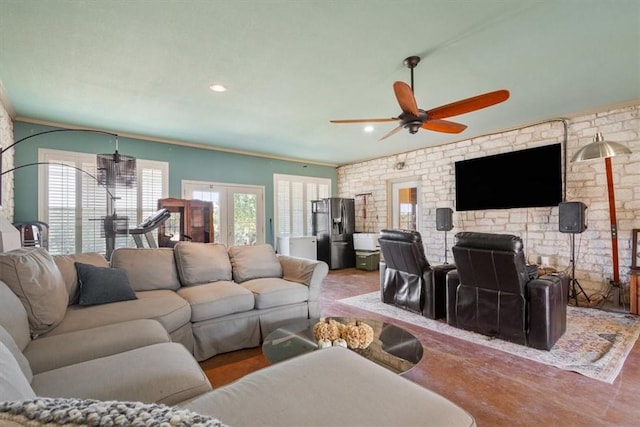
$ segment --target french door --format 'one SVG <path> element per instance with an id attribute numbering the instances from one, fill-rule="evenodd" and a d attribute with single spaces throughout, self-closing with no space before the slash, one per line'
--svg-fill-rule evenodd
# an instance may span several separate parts
<path id="1" fill-rule="evenodd" d="M 251 245 L 265 242 L 264 209 L 264 187 L 260 186 L 234 185 L 196 181 L 182 181 L 182 198 L 209 201 L 213 202 L 214 243 L 223 243 L 228 247 L 232 246 Z"/>

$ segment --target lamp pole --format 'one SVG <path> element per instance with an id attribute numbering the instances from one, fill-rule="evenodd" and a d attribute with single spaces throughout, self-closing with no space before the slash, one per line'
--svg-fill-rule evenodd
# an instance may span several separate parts
<path id="1" fill-rule="evenodd" d="M 611 157 L 604 158 L 605 164 L 607 184 L 610 222 L 611 235 L 612 257 L 612 261 L 613 275 L 611 283 L 618 291 L 615 300 L 616 305 L 620 305 L 620 296 L 619 287 L 620 283 L 619 272 L 618 237 L 617 224 L 617 219 L 615 203 L 615 199 L 613 178 Z"/>

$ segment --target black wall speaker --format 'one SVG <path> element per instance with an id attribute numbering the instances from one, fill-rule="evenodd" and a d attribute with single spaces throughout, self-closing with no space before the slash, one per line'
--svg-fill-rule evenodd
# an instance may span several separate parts
<path id="1" fill-rule="evenodd" d="M 559 231 L 563 233 L 581 233 L 585 231 L 587 227 L 586 224 L 586 215 L 585 215 L 587 207 L 583 202 L 562 202 L 558 205 L 559 209 Z"/>
<path id="2" fill-rule="evenodd" d="M 449 231 L 453 228 L 452 219 L 452 214 L 453 212 L 451 208 L 436 208 L 436 229 L 439 231 Z"/>

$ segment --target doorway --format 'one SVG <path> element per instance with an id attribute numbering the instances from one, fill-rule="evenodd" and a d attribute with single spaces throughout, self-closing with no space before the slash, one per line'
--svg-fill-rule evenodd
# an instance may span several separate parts
<path id="1" fill-rule="evenodd" d="M 391 222 L 391 227 L 395 229 L 402 229 L 418 231 L 421 227 L 420 198 L 420 181 L 404 181 L 400 182 L 391 182 L 389 186 L 391 205 L 391 210 L 390 214 Z"/>
<path id="2" fill-rule="evenodd" d="M 183 198 L 209 201 L 213 202 L 214 242 L 224 244 L 228 247 L 233 246 L 260 244 L 265 242 L 264 211 L 264 187 L 260 186 L 238 185 L 192 181 L 182 181 L 182 188 Z"/>

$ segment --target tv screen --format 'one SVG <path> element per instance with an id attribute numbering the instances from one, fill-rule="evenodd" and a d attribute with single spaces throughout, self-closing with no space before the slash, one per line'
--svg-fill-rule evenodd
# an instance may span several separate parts
<path id="1" fill-rule="evenodd" d="M 544 146 L 484 157 L 455 162 L 456 211 L 557 206 L 562 200 L 562 180 L 561 143 Z"/>

